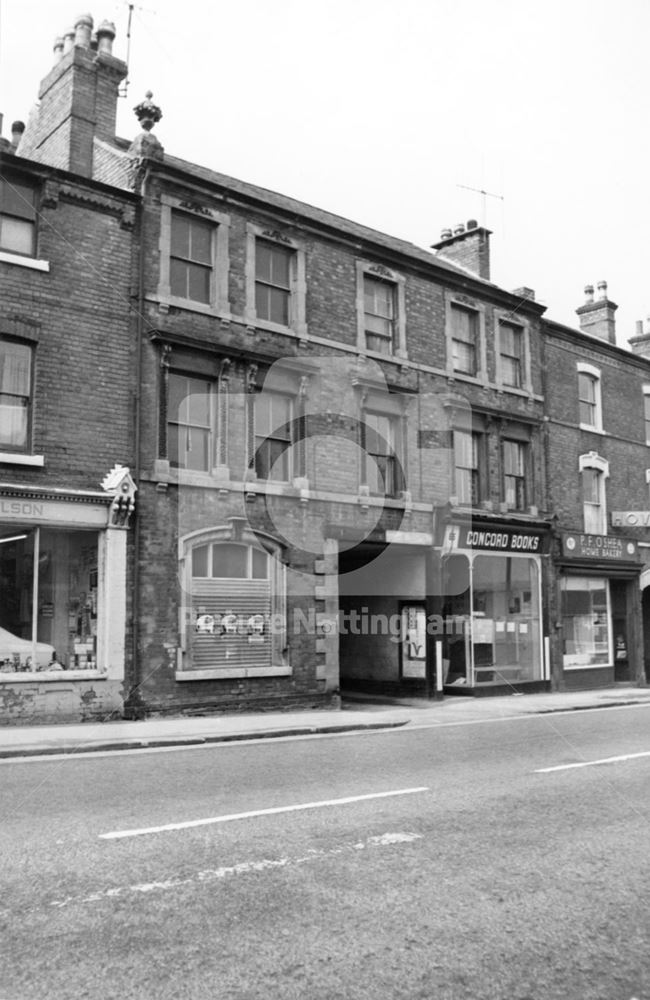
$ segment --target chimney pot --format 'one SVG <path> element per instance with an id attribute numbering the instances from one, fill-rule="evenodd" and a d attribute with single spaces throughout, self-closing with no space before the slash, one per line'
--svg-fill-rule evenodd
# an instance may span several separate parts
<path id="1" fill-rule="evenodd" d="M 17 148 L 25 130 L 25 123 L 19 120 L 13 122 L 11 127 L 12 137 L 12 147 Z"/>
<path id="2" fill-rule="evenodd" d="M 82 14 L 77 17 L 74 25 L 75 33 L 74 44 L 84 48 L 90 48 L 93 23 L 93 17 L 89 14 Z"/>
<path id="3" fill-rule="evenodd" d="M 585 299 L 588 304 L 594 301 L 594 286 L 590 284 L 584 286 Z"/>
<path id="4" fill-rule="evenodd" d="M 471 219 L 469 219 L 466 227 L 468 232 L 469 231 L 478 228 L 478 224 L 477 220 Z"/>
<path id="5" fill-rule="evenodd" d="M 599 293 L 598 300 L 606 300 L 608 296 L 607 293 L 607 281 L 602 280 L 597 283 L 597 288 Z"/>
<path id="6" fill-rule="evenodd" d="M 445 228 L 441 230 L 441 234 L 440 239 L 443 240 L 451 238 L 452 234 L 452 232 L 451 228 Z"/>
<path id="7" fill-rule="evenodd" d="M 643 336 L 644 332 L 644 325 L 643 320 L 636 320 L 636 336 Z"/>
<path id="8" fill-rule="evenodd" d="M 115 24 L 105 19 L 98 27 L 96 32 L 98 48 L 98 52 L 104 52 L 111 55 L 113 43 L 116 35 Z"/>
<path id="9" fill-rule="evenodd" d="M 64 39 L 63 55 L 67 54 L 74 46 L 75 34 L 75 30 L 72 26 L 64 32 L 63 40 Z"/>
<path id="10" fill-rule="evenodd" d="M 459 223 L 454 226 L 454 230 L 453 231 L 454 235 L 459 235 L 465 232 L 465 228 L 463 223 Z"/>
<path id="11" fill-rule="evenodd" d="M 55 66 L 61 59 L 63 55 L 64 41 L 63 36 L 58 36 L 55 40 L 53 45 L 54 61 Z"/>

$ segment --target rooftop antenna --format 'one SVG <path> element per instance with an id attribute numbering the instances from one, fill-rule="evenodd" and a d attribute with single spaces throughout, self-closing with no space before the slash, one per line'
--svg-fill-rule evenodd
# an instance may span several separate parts
<path id="1" fill-rule="evenodd" d="M 127 76 L 118 93 L 119 97 L 126 97 L 128 89 L 129 81 L 128 71 L 130 64 L 131 32 L 133 13 L 135 9 L 152 13 L 156 13 L 155 11 L 132 3 L 124 1 L 128 7 L 128 15 L 126 36 L 127 40 L 126 62 L 127 68 Z"/>
<path id="2" fill-rule="evenodd" d="M 477 188 L 461 184 L 455 185 L 460 188 L 478 193 L 482 196 L 482 225 L 485 226 L 487 219 L 487 209 L 486 198 L 491 197 L 504 201 L 504 196 L 487 191 L 484 189 L 477 189 Z"/>

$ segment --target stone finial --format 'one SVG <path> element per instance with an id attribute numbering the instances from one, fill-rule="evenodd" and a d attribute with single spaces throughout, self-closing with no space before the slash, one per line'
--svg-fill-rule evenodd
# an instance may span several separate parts
<path id="1" fill-rule="evenodd" d="M 134 111 L 141 125 L 142 129 L 146 132 L 150 132 L 154 125 L 162 119 L 162 112 L 160 108 L 152 102 L 153 93 L 150 90 L 146 92 L 145 100 L 134 107 Z"/>

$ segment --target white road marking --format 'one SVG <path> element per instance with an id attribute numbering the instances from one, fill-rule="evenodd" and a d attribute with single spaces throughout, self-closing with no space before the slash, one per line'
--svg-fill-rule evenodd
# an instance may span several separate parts
<path id="1" fill-rule="evenodd" d="M 121 886 L 93 892 L 85 896 L 73 897 L 52 901 L 49 905 L 60 908 L 76 903 L 97 902 L 106 899 L 118 897 L 128 893 L 139 893 L 143 894 L 175 888 L 196 883 L 206 883 L 233 876 L 304 864 L 316 860 L 370 848 L 412 843 L 422 838 L 421 834 L 409 832 L 393 832 L 367 838 L 363 841 L 327 850 L 312 849 L 305 855 L 292 858 L 286 857 L 245 862 L 233 865 L 199 871 L 188 877 L 182 878 L 171 878 L 160 881 Z"/>
<path id="2" fill-rule="evenodd" d="M 562 765 L 558 765 L 546 768 L 536 769 L 533 773 L 548 773 L 613 763 L 642 758 L 646 757 L 650 757 L 650 751 L 616 756 L 589 761 L 585 761 Z"/>
<path id="3" fill-rule="evenodd" d="M 155 833 L 192 828 L 250 818 L 347 804 L 389 797 L 413 794 L 429 791 L 429 787 L 416 787 L 334 799 L 269 808 L 175 823 L 145 828 L 109 832 L 98 835 L 100 839 L 112 840 L 138 836 Z"/>

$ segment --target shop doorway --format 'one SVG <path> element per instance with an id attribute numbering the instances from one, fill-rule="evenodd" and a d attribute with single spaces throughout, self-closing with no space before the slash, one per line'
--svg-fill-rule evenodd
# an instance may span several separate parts
<path id="1" fill-rule="evenodd" d="M 650 682 L 650 584 L 642 590 L 642 612 L 643 632 L 644 664 L 646 682 Z"/>

